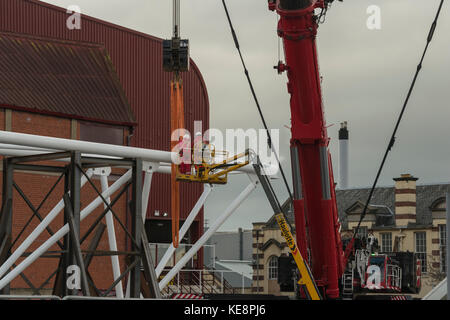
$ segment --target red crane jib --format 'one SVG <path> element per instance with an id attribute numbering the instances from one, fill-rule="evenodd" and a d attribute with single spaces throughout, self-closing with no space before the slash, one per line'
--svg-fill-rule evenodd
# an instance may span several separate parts
<path id="1" fill-rule="evenodd" d="M 327 298 L 339 298 L 339 281 L 344 271 L 342 246 L 339 231 L 339 224 L 330 154 L 328 150 L 329 139 L 327 133 L 323 109 L 321 87 L 316 44 L 316 37 L 318 25 L 314 13 L 315 8 L 323 8 L 328 4 L 321 0 L 275 0 L 269 2 L 269 9 L 277 12 L 280 18 L 278 25 L 278 35 L 283 39 L 286 63 L 277 65 L 279 72 L 286 71 L 288 78 L 288 91 L 291 96 L 290 102 L 292 131 L 291 146 L 291 153 L 294 184 L 294 206 L 297 243 L 303 256 L 308 260 L 314 277 L 318 286 L 322 288 Z"/>

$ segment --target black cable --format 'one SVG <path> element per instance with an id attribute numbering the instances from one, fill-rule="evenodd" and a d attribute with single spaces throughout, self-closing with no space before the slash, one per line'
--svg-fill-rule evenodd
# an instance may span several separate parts
<path id="1" fill-rule="evenodd" d="M 272 140 L 265 118 L 263 114 L 255 91 L 247 68 L 241 52 L 239 42 L 231 20 L 225 1 L 226 0 L 222 0 L 225 11 L 230 27 L 234 42 L 239 54 L 244 70 L 246 76 L 254 99 L 260 116 L 268 136 L 268 145 L 274 154 L 278 163 L 282 177 L 290 198 L 293 202 L 293 197 L 283 169 L 277 153 L 272 147 Z"/>
<path id="2" fill-rule="evenodd" d="M 430 31 L 427 38 L 427 43 L 421 59 L 417 67 L 417 69 L 406 98 L 392 135 L 380 166 L 377 173 L 376 177 L 366 202 L 358 224 L 355 230 L 353 238 L 355 238 L 359 230 L 361 224 L 367 212 L 368 207 L 371 200 L 379 178 L 382 170 L 386 161 L 388 154 L 391 150 L 394 145 L 395 141 L 395 136 L 399 127 L 411 95 L 415 86 L 416 81 L 420 72 L 422 68 L 422 64 L 426 55 L 430 43 L 431 43 L 437 24 L 443 4 L 444 0 L 441 0 L 435 19 L 432 24 Z"/>

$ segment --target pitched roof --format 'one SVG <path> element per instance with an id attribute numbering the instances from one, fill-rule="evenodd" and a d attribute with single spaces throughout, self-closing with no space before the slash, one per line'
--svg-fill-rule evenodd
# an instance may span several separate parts
<path id="1" fill-rule="evenodd" d="M 432 224 L 432 218 L 431 205 L 439 198 L 444 197 L 450 186 L 450 184 L 430 184 L 426 185 L 417 185 L 416 190 L 416 208 L 417 224 L 424 225 L 428 225 Z M 347 215 L 346 210 L 357 201 L 366 202 L 371 188 L 360 188 L 356 189 L 336 190 L 337 203 L 339 216 L 344 227 L 346 227 L 347 223 Z M 372 199 L 370 203 L 374 205 L 385 205 L 390 208 L 392 212 L 395 212 L 395 187 L 381 187 L 375 189 Z"/>
<path id="2" fill-rule="evenodd" d="M 41 38 L 20 34 L 0 32 L 0 106 L 13 109 L 97 122 L 130 126 L 135 125 L 136 121 L 114 68 L 105 48 L 101 45 L 86 43 L 65 41 L 46 38 Z"/>
<path id="3" fill-rule="evenodd" d="M 426 185 L 417 185 L 416 190 L 416 203 L 417 225 L 424 226 L 432 225 L 432 213 L 431 208 L 435 202 L 445 196 L 446 192 L 450 191 L 450 184 L 428 184 Z M 341 223 L 344 229 L 347 228 L 347 210 L 359 203 L 365 204 L 369 195 L 370 188 L 356 188 L 354 189 L 337 189 L 336 192 L 338 212 Z M 393 212 L 395 212 L 395 187 L 380 187 L 375 189 L 370 205 L 378 205 L 387 206 Z M 288 209 L 284 212 L 290 223 L 294 224 L 294 215 L 292 207 L 288 207 L 287 201 L 283 206 Z M 265 228 L 276 228 L 277 224 L 273 215 L 267 222 Z M 381 213 L 387 213 L 381 210 L 375 210 Z"/>
<path id="4" fill-rule="evenodd" d="M 446 193 L 450 190 L 450 184 L 438 184 L 434 185 L 418 185 L 416 191 L 417 212 L 422 213 L 418 217 L 417 222 L 423 224 L 428 224 L 432 223 L 432 218 L 431 207 L 434 202 L 439 198 L 445 197 Z"/>
<path id="5" fill-rule="evenodd" d="M 354 189 L 336 190 L 336 198 L 338 210 L 339 217 L 342 225 L 345 229 L 347 226 L 347 215 L 346 211 L 354 204 L 358 201 L 365 204 L 370 192 L 370 188 L 362 188 L 358 189 Z M 375 189 L 370 204 L 377 205 L 384 205 L 388 207 L 392 212 L 395 212 L 395 191 L 394 187 L 380 187 Z"/>
<path id="6" fill-rule="evenodd" d="M 280 242 L 275 239 L 270 239 L 264 243 L 260 248 L 263 252 L 272 245 L 274 245 L 278 247 L 279 249 L 283 249 L 284 247 L 284 245 L 280 243 Z"/>

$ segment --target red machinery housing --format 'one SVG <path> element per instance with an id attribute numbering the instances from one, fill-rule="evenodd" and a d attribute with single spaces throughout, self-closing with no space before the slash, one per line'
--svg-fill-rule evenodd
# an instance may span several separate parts
<path id="1" fill-rule="evenodd" d="M 390 252 L 392 253 L 373 254 L 369 257 L 366 269 L 364 282 L 361 283 L 361 288 L 366 292 L 399 292 L 418 293 L 421 288 L 421 275 L 422 263 L 420 259 L 418 259 L 417 255 L 411 252 Z M 375 276 L 377 272 L 379 272 L 379 276 Z"/>
<path id="2" fill-rule="evenodd" d="M 365 282 L 361 286 L 363 289 L 381 291 L 386 291 L 401 292 L 402 272 L 401 268 L 387 255 L 383 254 L 379 255 L 371 255 L 368 261 L 367 271 L 365 274 Z"/>

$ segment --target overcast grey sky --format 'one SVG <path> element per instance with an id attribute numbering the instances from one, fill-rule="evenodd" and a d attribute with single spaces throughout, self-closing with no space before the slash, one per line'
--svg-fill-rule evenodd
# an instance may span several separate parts
<path id="1" fill-rule="evenodd" d="M 428 32 L 440 0 L 346 0 L 342 3 L 336 1 L 328 13 L 326 22 L 319 27 L 318 44 L 319 60 L 323 82 L 324 103 L 336 180 L 338 181 L 338 143 L 337 136 L 340 121 L 348 121 L 350 133 L 350 186 L 358 187 L 371 185 L 423 50 Z M 392 185 L 392 178 L 404 173 L 410 173 L 419 178 L 418 183 L 450 182 L 450 110 L 449 106 L 450 94 L 450 7 L 445 2 L 435 36 L 397 136 L 396 145 L 389 156 L 380 180 L 380 185 Z M 230 128 L 262 128 L 229 29 L 222 5 L 221 0 L 182 0 L 181 29 L 182 36 L 190 39 L 192 57 L 201 70 L 208 89 L 211 108 L 211 127 L 223 130 Z M 280 129 L 280 143 L 283 165 L 290 179 L 289 141 L 290 133 L 286 126 L 290 123 L 289 96 L 286 89 L 287 75 L 280 76 L 272 69 L 278 59 L 278 42 L 276 34 L 276 14 L 267 10 L 266 0 L 227 0 L 228 5 L 255 88 L 270 127 Z M 44 1 L 67 8 L 70 4 L 80 6 L 82 13 L 162 38 L 170 38 L 172 27 L 171 0 L 48 0 Z M 235 230 L 239 227 L 250 228 L 253 221 L 265 221 L 273 214 L 261 190 L 257 190 L 219 230 Z M 212 223 L 226 206 L 247 184 L 247 177 L 234 177 L 227 186 L 217 188 L 208 200 L 205 217 Z M 381 30 L 369 30 L 365 24 L 369 16 L 366 11 L 371 4 L 381 7 Z M 287 196 L 280 179 L 274 184 L 281 201 Z"/>

